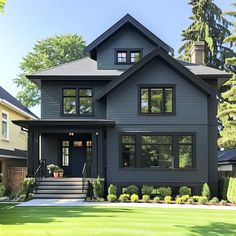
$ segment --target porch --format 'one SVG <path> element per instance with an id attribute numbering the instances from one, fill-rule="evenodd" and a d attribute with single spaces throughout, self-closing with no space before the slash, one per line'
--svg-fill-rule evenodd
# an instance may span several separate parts
<path id="1" fill-rule="evenodd" d="M 115 121 L 105 120 L 81 119 L 83 120 L 42 120 L 14 121 L 14 123 L 22 127 L 26 131 L 28 132 L 28 176 L 34 176 L 39 164 L 40 160 L 46 159 L 46 165 L 51 164 L 57 165 L 64 170 L 65 177 L 82 177 L 82 172 L 85 167 L 85 174 L 87 178 L 96 178 L 98 175 L 103 178 L 106 178 L 106 128 L 115 126 Z M 47 177 L 49 174 L 47 170 Z"/>

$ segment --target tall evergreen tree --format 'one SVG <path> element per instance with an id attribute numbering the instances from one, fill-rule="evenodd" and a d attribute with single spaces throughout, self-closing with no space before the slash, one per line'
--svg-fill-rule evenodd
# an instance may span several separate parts
<path id="1" fill-rule="evenodd" d="M 214 0 L 190 0 L 189 4 L 192 6 L 192 16 L 189 18 L 193 21 L 187 29 L 183 30 L 182 35 L 184 43 L 182 47 L 179 50 L 179 58 L 183 60 L 190 61 L 190 51 L 191 47 L 194 42 L 201 41 L 205 42 L 204 64 L 215 68 L 224 69 L 224 64 L 225 58 L 229 57 L 233 54 L 232 50 L 224 45 L 224 39 L 232 34 L 228 28 L 231 24 L 222 14 L 222 10 L 214 3 Z"/>
<path id="2" fill-rule="evenodd" d="M 234 75 L 232 79 L 231 79 L 226 83 L 225 84 L 223 88 L 223 92 L 221 93 L 222 99 L 222 100 L 219 105 L 218 110 L 218 116 L 222 124 L 222 128 L 220 132 L 220 136 L 218 140 L 218 144 L 220 147 L 227 148 L 231 148 L 236 147 L 236 57 L 234 56 L 233 56 L 226 59 L 226 65 L 230 65 L 230 69 L 231 71 Z M 234 26 L 233 34 L 225 38 L 225 43 L 230 43 L 233 48 L 235 48 L 236 44 L 236 19 L 233 24 Z M 225 14 L 233 17 L 236 18 L 236 11 L 227 11 L 229 12 L 225 12 Z M 236 3 L 231 4 L 235 7 L 236 7 Z"/>

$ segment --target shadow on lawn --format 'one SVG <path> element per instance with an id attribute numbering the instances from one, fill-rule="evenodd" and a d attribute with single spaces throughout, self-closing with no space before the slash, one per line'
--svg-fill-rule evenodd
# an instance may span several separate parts
<path id="1" fill-rule="evenodd" d="M 196 226 L 183 226 L 177 225 L 177 227 L 182 227 L 188 230 L 193 235 L 199 235 L 203 236 L 208 235 L 236 235 L 236 224 L 232 224 L 219 222 L 212 222 L 212 223 L 208 225 Z"/>
<path id="2" fill-rule="evenodd" d="M 59 222 L 64 221 L 59 218 L 94 217 L 116 217 L 116 213 L 121 213 L 128 214 L 133 212 L 133 209 L 119 208 L 112 208 L 106 207 L 100 208 L 95 206 L 83 207 L 46 207 L 48 206 L 40 207 L 24 207 L 8 206 L 0 207 L 0 225 L 19 225 L 29 223 L 42 223 Z"/>

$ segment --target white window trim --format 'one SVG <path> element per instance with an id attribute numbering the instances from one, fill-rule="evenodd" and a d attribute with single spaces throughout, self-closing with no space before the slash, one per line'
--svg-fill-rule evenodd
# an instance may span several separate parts
<path id="1" fill-rule="evenodd" d="M 2 139 L 8 141 L 9 141 L 9 113 L 3 110 L 2 111 L 2 117 L 1 122 L 2 120 L 1 124 L 3 121 L 7 123 L 7 138 L 6 138 L 2 136 Z M 7 119 L 3 118 L 3 114 L 5 114 L 7 117 Z M 1 135 L 3 135 L 2 132 Z"/>

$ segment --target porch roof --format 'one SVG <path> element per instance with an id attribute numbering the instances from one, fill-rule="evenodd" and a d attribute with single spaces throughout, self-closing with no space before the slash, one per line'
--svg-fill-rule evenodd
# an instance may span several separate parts
<path id="1" fill-rule="evenodd" d="M 57 126 L 82 126 L 87 126 L 102 127 L 100 126 L 114 127 L 115 125 L 115 121 L 111 120 L 101 119 L 43 119 L 39 120 L 17 120 L 11 121 L 15 124 L 22 127 L 28 129 L 29 127 L 33 127 L 52 126 L 50 127 Z"/>

